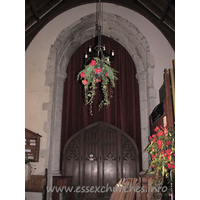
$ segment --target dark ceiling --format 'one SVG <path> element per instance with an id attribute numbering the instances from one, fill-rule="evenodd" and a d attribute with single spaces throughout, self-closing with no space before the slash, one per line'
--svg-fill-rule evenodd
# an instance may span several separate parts
<path id="1" fill-rule="evenodd" d="M 36 35 L 47 23 L 60 14 L 74 7 L 81 5 L 90 3 L 99 2 L 98 0 L 25 0 L 25 48 L 26 50 L 30 43 Z M 126 7 L 137 12 L 142 15 L 154 24 L 164 35 L 171 45 L 175 51 L 175 0 L 102 0 L 101 2 L 113 3 L 122 6 Z"/>

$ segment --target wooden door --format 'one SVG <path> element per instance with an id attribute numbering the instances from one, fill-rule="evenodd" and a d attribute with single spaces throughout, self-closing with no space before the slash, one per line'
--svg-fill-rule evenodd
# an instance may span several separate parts
<path id="1" fill-rule="evenodd" d="M 134 141 L 125 133 L 119 129 L 115 127 L 104 122 L 98 122 L 87 127 L 77 133 L 69 139 L 65 146 L 63 154 L 62 174 L 66 176 L 73 176 L 72 184 L 76 187 L 80 186 L 78 192 L 74 192 L 75 199 L 94 200 L 98 200 L 103 199 L 107 200 L 110 196 L 113 188 L 120 178 L 138 177 L 139 171 L 138 149 Z"/>

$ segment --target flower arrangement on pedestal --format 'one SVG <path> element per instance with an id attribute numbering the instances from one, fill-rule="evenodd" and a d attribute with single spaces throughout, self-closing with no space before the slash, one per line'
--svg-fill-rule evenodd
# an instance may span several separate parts
<path id="1" fill-rule="evenodd" d="M 118 79 L 117 78 L 116 75 L 117 71 L 110 67 L 110 64 L 109 57 L 104 57 L 103 55 L 102 59 L 98 58 L 99 57 L 94 57 L 90 64 L 86 65 L 84 69 L 79 72 L 77 76 L 77 80 L 81 79 L 84 86 L 85 94 L 85 100 L 86 104 L 90 104 L 90 114 L 93 115 L 92 112 L 92 105 L 95 97 L 97 86 L 96 84 L 101 83 L 101 87 L 103 94 L 103 98 L 100 103 L 99 106 L 99 110 L 104 106 L 109 106 L 110 104 L 110 98 L 112 98 L 112 87 L 116 87 L 114 81 Z M 108 90 L 108 86 L 110 83 L 110 91 Z"/>
<path id="2" fill-rule="evenodd" d="M 172 176 L 175 172 L 175 133 L 174 128 L 158 127 L 157 126 L 154 130 L 156 133 L 149 137 L 149 139 L 150 143 L 146 149 L 146 151 L 150 154 L 151 158 L 150 165 L 151 167 L 152 168 L 148 170 L 151 171 L 151 169 L 155 172 L 155 182 L 154 180 L 155 185 L 156 185 L 162 182 L 164 178 L 167 178 L 171 183 L 172 179 Z"/>

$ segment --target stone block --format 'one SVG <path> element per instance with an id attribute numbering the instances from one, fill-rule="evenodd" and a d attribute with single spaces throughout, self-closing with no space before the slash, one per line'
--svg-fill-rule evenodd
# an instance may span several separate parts
<path id="1" fill-rule="evenodd" d="M 134 62 L 136 67 L 137 73 L 138 74 L 139 73 L 144 71 L 145 69 L 143 63 L 141 59 L 138 55 L 139 54 L 134 54 L 133 57 Z M 136 76 L 137 79 L 137 74 Z"/>
<path id="2" fill-rule="evenodd" d="M 148 75 L 147 78 L 147 86 L 150 87 L 154 88 L 153 76 Z"/>
<path id="3" fill-rule="evenodd" d="M 143 110 L 147 110 L 147 101 L 143 101 L 141 102 L 140 103 L 140 110 L 142 111 Z"/>
<path id="4" fill-rule="evenodd" d="M 147 59 L 148 67 L 153 68 L 155 67 L 155 61 L 154 57 L 151 52 L 147 52 Z"/>
<path id="5" fill-rule="evenodd" d="M 136 46 L 140 44 L 140 42 L 136 36 L 131 33 L 129 33 L 129 35 L 130 45 L 134 46 L 134 50 L 136 47 Z"/>
<path id="6" fill-rule="evenodd" d="M 148 88 L 148 98 L 156 98 L 156 90 L 153 88 Z"/>
<path id="7" fill-rule="evenodd" d="M 155 107 L 156 105 L 156 97 L 154 98 L 150 98 L 148 99 L 149 105 L 149 111 L 148 109 L 149 116 Z"/>
<path id="8" fill-rule="evenodd" d="M 139 56 L 143 61 L 143 62 L 146 61 L 146 52 L 144 48 L 140 43 L 138 46 L 137 44 L 136 50 Z M 144 64 L 147 62 L 143 63 Z"/>
<path id="9" fill-rule="evenodd" d="M 103 14 L 103 22 L 110 21 L 111 21 L 115 22 L 117 16 L 116 15 L 105 12 Z"/>
<path id="10" fill-rule="evenodd" d="M 148 67 L 147 72 L 147 74 L 153 76 L 154 74 L 154 68 L 152 68 Z"/>

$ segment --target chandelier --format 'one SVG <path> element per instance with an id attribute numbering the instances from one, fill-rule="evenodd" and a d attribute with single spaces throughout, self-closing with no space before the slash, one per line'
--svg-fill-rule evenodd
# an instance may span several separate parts
<path id="1" fill-rule="evenodd" d="M 101 62 L 100 68 L 101 66 L 101 69 L 105 58 L 107 59 L 107 61 L 113 62 L 114 60 L 114 50 L 112 50 L 110 54 L 106 53 L 106 49 L 104 44 L 102 47 L 101 42 L 101 1 L 99 0 L 98 9 L 98 21 L 96 23 L 96 28 L 98 35 L 98 45 L 93 48 L 90 46 L 89 45 L 88 51 L 89 52 L 85 53 L 85 65 L 89 64 L 93 59 L 95 57 L 96 57 L 100 58 Z"/>
<path id="2" fill-rule="evenodd" d="M 101 11 L 101 1 L 99 0 L 98 9 L 98 20 L 96 23 L 96 27 L 98 35 L 98 45 L 93 48 L 90 45 L 86 54 L 85 52 L 85 62 L 84 69 L 79 72 L 77 76 L 77 80 L 81 80 L 82 84 L 84 85 L 85 95 L 85 101 L 86 105 L 90 104 L 90 114 L 93 115 L 92 110 L 92 105 L 94 101 L 97 87 L 97 84 L 100 83 L 101 85 L 101 89 L 103 93 L 103 97 L 99 105 L 99 110 L 104 106 L 109 106 L 110 104 L 110 100 L 113 96 L 113 92 L 112 87 L 115 87 L 115 82 L 113 81 L 117 80 L 117 79 L 116 75 L 117 71 L 110 67 L 111 62 L 115 61 L 114 60 L 114 50 L 112 50 L 110 54 L 106 53 L 106 50 L 105 45 L 101 46 L 101 17 L 100 19 Z"/>

